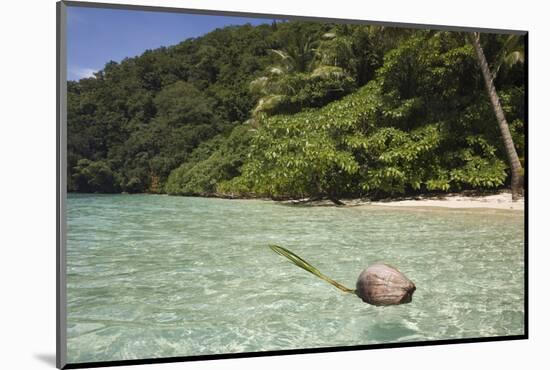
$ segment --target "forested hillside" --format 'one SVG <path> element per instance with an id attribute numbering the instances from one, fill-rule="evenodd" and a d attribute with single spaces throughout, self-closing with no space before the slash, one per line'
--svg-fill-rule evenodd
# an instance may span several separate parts
<path id="1" fill-rule="evenodd" d="M 79 192 L 139 192 L 247 197 L 262 196 L 277 198 L 383 196 L 419 192 L 496 189 L 509 184 L 508 163 L 499 128 L 486 91 L 474 49 L 465 33 L 401 29 L 362 25 L 342 25 L 291 21 L 267 25 L 226 27 L 170 47 L 147 51 L 141 56 L 107 64 L 95 77 L 68 83 L 68 190 Z M 482 34 L 481 41 L 519 158 L 523 161 L 525 127 L 523 41 L 519 36 Z"/>

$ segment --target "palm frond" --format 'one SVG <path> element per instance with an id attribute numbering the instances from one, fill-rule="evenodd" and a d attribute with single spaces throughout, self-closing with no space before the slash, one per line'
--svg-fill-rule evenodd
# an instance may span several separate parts
<path id="1" fill-rule="evenodd" d="M 285 60 L 291 57 L 285 52 L 281 50 L 271 49 L 269 49 L 269 51 L 277 55 L 282 59 Z"/>
<path id="2" fill-rule="evenodd" d="M 493 68 L 492 74 L 495 79 L 499 71 L 503 65 L 508 68 L 512 67 L 515 63 L 524 63 L 524 56 L 525 54 L 523 42 L 521 37 L 517 35 L 510 35 L 506 40 L 496 58 Z"/>
<path id="3" fill-rule="evenodd" d="M 355 290 L 350 289 L 335 281 L 329 278 L 323 274 L 316 268 L 306 261 L 297 255 L 285 248 L 275 245 L 270 245 L 270 248 L 275 252 L 289 259 L 293 263 L 299 267 L 326 281 L 337 288 L 347 293 L 355 293 Z"/>
<path id="4" fill-rule="evenodd" d="M 511 66 L 519 62 L 524 64 L 524 53 L 521 51 L 515 51 L 505 56 L 504 62 L 508 65 L 506 66 Z"/>

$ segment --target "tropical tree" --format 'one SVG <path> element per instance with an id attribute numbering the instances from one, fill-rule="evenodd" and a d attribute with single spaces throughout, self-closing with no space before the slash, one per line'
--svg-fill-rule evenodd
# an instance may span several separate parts
<path id="1" fill-rule="evenodd" d="M 496 78 L 501 67 L 504 66 L 509 67 L 509 68 L 518 63 L 524 63 L 525 55 L 524 45 L 521 37 L 517 35 L 509 35 L 506 39 L 499 52 L 496 58 L 496 60 L 492 69 L 493 71 L 493 78 Z"/>
<path id="2" fill-rule="evenodd" d="M 279 54 L 285 66 L 290 70 L 297 72 L 305 72 L 309 70 L 315 55 L 315 41 L 309 36 L 297 30 L 290 39 L 284 50 L 272 50 L 274 53 Z"/>
<path id="3" fill-rule="evenodd" d="M 474 47 L 478 61 L 485 83 L 485 87 L 490 99 L 499 127 L 502 137 L 506 153 L 510 167 L 511 177 L 512 200 L 516 200 L 523 194 L 523 170 L 511 136 L 510 129 L 500 102 L 494 83 L 494 76 L 490 69 L 480 42 L 480 35 L 477 31 L 469 34 L 470 39 Z"/>
<path id="4" fill-rule="evenodd" d="M 252 112 L 251 119 L 247 122 L 257 129 L 262 114 L 271 115 L 281 113 L 295 113 L 309 107 L 319 107 L 339 98 L 355 89 L 355 82 L 348 71 L 351 69 L 349 63 L 352 54 L 350 37 L 338 36 L 333 32 L 323 33 L 318 39 L 298 33 L 289 38 L 291 42 L 282 49 L 269 49 L 268 52 L 276 58 L 276 62 L 266 68 L 265 73 L 250 83 L 250 92 L 259 99 Z"/>

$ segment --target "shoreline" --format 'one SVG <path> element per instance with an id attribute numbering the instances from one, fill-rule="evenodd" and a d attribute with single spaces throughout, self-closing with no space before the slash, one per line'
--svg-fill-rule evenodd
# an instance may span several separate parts
<path id="1" fill-rule="evenodd" d="M 489 195 L 479 195 L 473 196 L 461 194 L 447 194 L 439 197 L 429 196 L 412 199 L 381 201 L 371 202 L 370 205 L 400 207 L 434 207 L 458 209 L 496 209 L 501 210 L 524 211 L 525 207 L 524 196 L 516 201 L 512 201 L 511 193 L 507 192 L 501 192 L 501 193 Z"/>
<path id="2" fill-rule="evenodd" d="M 177 195 L 142 193 L 136 193 L 141 194 L 165 196 L 179 196 L 233 200 L 255 200 L 268 201 L 291 206 L 301 206 L 314 207 L 319 206 L 342 207 L 367 207 L 372 206 L 408 208 L 424 208 L 429 207 L 455 209 L 489 209 L 519 211 L 524 211 L 525 207 L 524 196 L 513 203 L 510 191 L 501 191 L 496 193 L 480 194 L 466 192 L 456 193 L 440 194 L 436 195 L 432 194 L 405 197 L 400 197 L 377 200 L 372 200 L 359 198 L 339 199 L 343 205 L 338 205 L 327 199 L 316 200 L 312 200 L 308 198 L 300 199 L 279 200 L 262 197 L 244 197 L 213 195 Z M 115 193 L 123 195 L 133 195 L 126 193 Z M 77 194 L 87 194 L 85 193 L 74 193 Z"/>
<path id="3" fill-rule="evenodd" d="M 411 197 L 403 197 L 372 201 L 367 199 L 339 199 L 343 202 L 343 207 L 366 207 L 373 206 L 407 208 L 424 208 L 429 207 L 453 209 L 489 209 L 519 211 L 524 211 L 525 207 L 524 196 L 514 202 L 510 192 L 502 191 L 497 193 L 483 194 L 453 193 L 437 195 L 422 195 Z M 296 200 L 282 201 L 282 203 L 294 205 L 311 206 L 337 206 L 329 200 L 322 200 L 310 201 L 305 199 L 301 200 Z"/>

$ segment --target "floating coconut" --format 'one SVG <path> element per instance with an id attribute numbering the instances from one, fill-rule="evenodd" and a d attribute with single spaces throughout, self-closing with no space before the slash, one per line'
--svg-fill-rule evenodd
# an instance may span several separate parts
<path id="1" fill-rule="evenodd" d="M 277 253 L 285 257 L 298 266 L 326 281 L 342 291 L 355 294 L 366 303 L 378 306 L 397 305 L 411 302 L 413 293 L 416 289 L 415 284 L 397 269 L 387 264 L 382 263 L 378 263 L 369 267 L 361 272 L 357 281 L 355 290 L 346 287 L 323 274 L 317 269 L 297 255 L 281 246 L 271 245 L 270 248 Z"/>
<path id="2" fill-rule="evenodd" d="M 411 302 L 413 293 L 416 289 L 415 284 L 403 274 L 395 268 L 383 263 L 377 263 L 362 271 L 358 278 L 356 285 L 356 293 L 364 302 L 378 306 L 394 305 L 407 303 Z"/>

